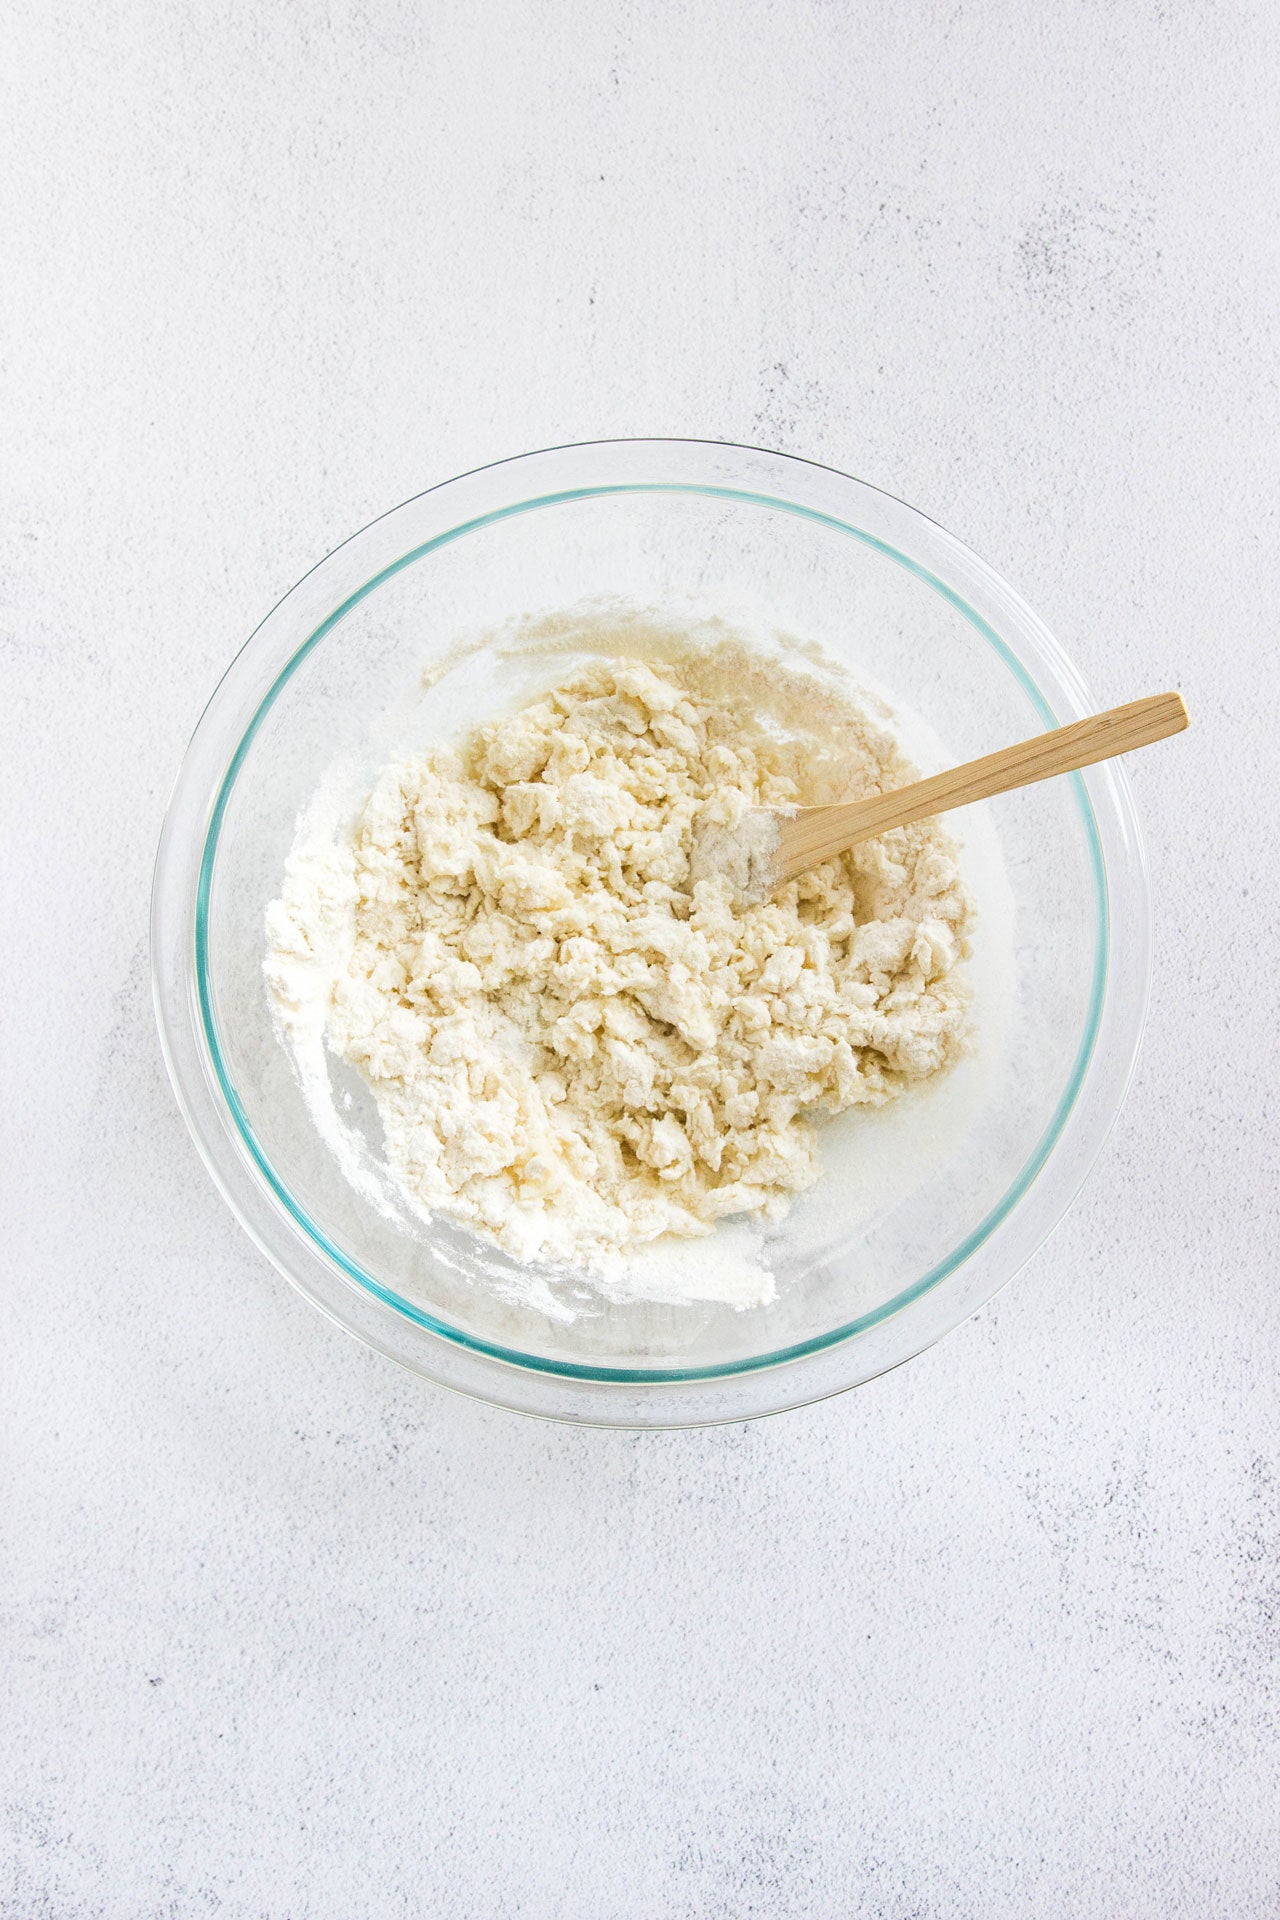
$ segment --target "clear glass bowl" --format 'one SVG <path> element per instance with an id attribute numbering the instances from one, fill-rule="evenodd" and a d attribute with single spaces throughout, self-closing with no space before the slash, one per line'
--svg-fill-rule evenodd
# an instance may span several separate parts
<path id="1" fill-rule="evenodd" d="M 387 716 L 462 633 L 601 593 L 663 604 L 693 591 L 733 608 L 749 603 L 820 646 L 915 717 L 914 755 L 927 772 L 1093 710 L 1078 676 L 1029 607 L 965 545 L 901 502 L 840 473 L 768 451 L 693 441 L 621 441 L 558 448 L 499 463 L 434 488 L 375 521 L 320 563 L 271 612 L 229 668 L 200 722 L 181 769 L 158 849 L 152 923 L 155 996 L 163 1047 L 176 1094 L 209 1170 L 250 1235 L 285 1276 L 349 1331 L 434 1381 L 517 1410 L 587 1423 L 643 1427 L 737 1420 L 802 1404 L 856 1385 L 915 1355 L 987 1300 L 1044 1240 L 1072 1199 L 1118 1110 L 1134 1063 L 1147 995 L 1150 911 L 1145 866 L 1129 785 L 1116 762 L 1010 796 L 952 820 L 986 879 L 980 889 L 981 1071 L 957 1082 L 963 1124 L 935 1138 L 926 1110 L 835 1142 L 831 1171 L 771 1234 L 779 1297 L 771 1307 L 604 1305 L 569 1324 L 504 1299 L 475 1275 L 470 1236 L 450 1226 L 394 1224 L 345 1180 L 310 1118 L 291 1064 L 273 1034 L 261 973 L 264 907 L 276 896 L 298 817 L 336 757 L 373 774 L 386 758 Z M 493 683 L 482 654 L 440 683 L 457 712 L 483 711 Z"/>

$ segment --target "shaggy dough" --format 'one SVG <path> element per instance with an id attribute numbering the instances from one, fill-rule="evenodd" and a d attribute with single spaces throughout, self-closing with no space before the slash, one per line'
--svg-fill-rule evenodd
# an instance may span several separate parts
<path id="1" fill-rule="evenodd" d="M 964 1046 L 967 994 L 962 977 L 971 907 L 949 839 L 934 820 L 899 829 L 827 863 L 759 906 L 736 907 L 731 877 L 690 863 L 698 835 L 735 827 L 748 807 L 848 799 L 917 777 L 890 735 L 828 684 L 730 641 L 661 662 L 619 657 L 590 662 L 523 710 L 477 729 L 464 744 L 386 769 L 348 840 L 294 856 L 268 920 L 267 981 L 287 1027 L 324 955 L 326 1043 L 367 1077 L 379 1103 L 390 1169 L 419 1210 L 441 1210 L 492 1237 L 510 1254 L 612 1274 L 635 1248 L 664 1234 L 703 1235 L 729 1214 L 776 1216 L 819 1172 L 812 1114 L 880 1104 L 944 1069 Z"/>

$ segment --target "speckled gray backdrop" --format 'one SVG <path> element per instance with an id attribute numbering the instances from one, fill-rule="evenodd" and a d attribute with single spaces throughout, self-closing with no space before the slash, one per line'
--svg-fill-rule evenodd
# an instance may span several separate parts
<path id="1" fill-rule="evenodd" d="M 341 1920 L 395 1916 L 616 1920 L 880 1916 L 884 1920 L 1270 1920 L 1280 1909 L 1276 1792 L 1280 1526 L 1276 1290 L 1277 600 L 1277 17 L 1269 0 L 1132 4 L 471 0 L 14 0 L 2 74 L 3 658 L 4 1461 L 0 1900 L 12 1920 Z M 653 1438 L 548 1429 L 438 1394 L 335 1332 L 266 1267 L 209 1187 L 168 1092 L 153 1035 L 144 933 L 151 856 L 175 762 L 224 662 L 308 564 L 377 512 L 461 468 L 551 441 L 651 431 L 774 443 L 875 479 L 957 530 L 1020 586 L 1081 664 L 1099 702 L 1179 684 L 1196 731 L 1134 763 L 1160 911 L 1153 1014 L 1133 1095 L 1080 1204 L 1006 1295 L 929 1355 L 854 1396 L 756 1427 Z"/>

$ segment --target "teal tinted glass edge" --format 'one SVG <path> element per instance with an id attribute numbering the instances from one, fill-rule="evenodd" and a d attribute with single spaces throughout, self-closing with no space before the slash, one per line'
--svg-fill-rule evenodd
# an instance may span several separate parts
<path id="1" fill-rule="evenodd" d="M 217 1081 L 244 1145 L 261 1176 L 294 1223 L 350 1280 L 432 1334 L 485 1356 L 529 1371 L 602 1383 L 655 1384 L 708 1381 L 779 1366 L 825 1351 L 879 1324 L 923 1296 L 965 1262 L 1003 1222 L 1043 1168 L 1078 1097 L 1094 1051 L 1100 1024 L 1110 946 L 1109 907 L 1100 839 L 1092 805 L 1079 772 L 1069 776 L 1083 822 L 1095 892 L 1098 932 L 1084 1034 L 1068 1083 L 1039 1142 L 1002 1199 L 957 1247 L 909 1288 L 872 1311 L 835 1330 L 777 1352 L 702 1368 L 608 1368 L 538 1358 L 479 1339 L 434 1317 L 381 1284 L 331 1240 L 297 1203 L 264 1153 L 226 1067 L 213 1006 L 208 953 L 209 906 L 218 839 L 232 789 L 258 729 L 288 680 L 324 637 L 371 592 L 411 564 L 470 533 L 527 512 L 584 499 L 644 493 L 688 493 L 732 500 L 791 514 L 849 536 L 891 559 L 947 600 L 998 653 L 1048 726 L 1057 724 L 1045 698 L 1016 655 L 976 610 L 928 569 L 878 537 L 813 508 L 741 489 L 679 482 L 635 482 L 563 490 L 510 505 L 473 518 L 421 544 L 377 572 L 324 619 L 290 657 L 260 701 L 228 765 L 212 809 L 198 875 L 195 920 L 195 965 L 201 1022 Z"/>

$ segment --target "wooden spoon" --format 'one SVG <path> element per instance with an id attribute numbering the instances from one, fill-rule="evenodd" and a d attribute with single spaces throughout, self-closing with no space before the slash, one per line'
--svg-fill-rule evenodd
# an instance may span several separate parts
<path id="1" fill-rule="evenodd" d="M 1124 753 L 1184 730 L 1190 723 L 1181 695 L 1167 692 L 1126 704 L 1038 736 L 899 789 L 848 803 L 783 810 L 756 809 L 756 817 L 771 815 L 777 826 L 777 843 L 768 849 L 768 884 L 762 896 L 856 843 L 922 818 L 968 804 Z"/>

